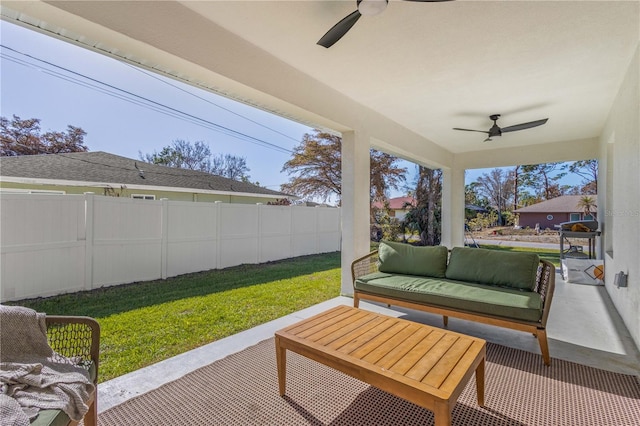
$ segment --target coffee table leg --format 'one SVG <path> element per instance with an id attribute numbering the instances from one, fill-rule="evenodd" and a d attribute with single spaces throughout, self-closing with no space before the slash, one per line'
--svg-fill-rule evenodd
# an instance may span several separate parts
<path id="1" fill-rule="evenodd" d="M 476 370 L 476 380 L 477 394 L 478 402 L 479 406 L 484 406 L 484 399 L 485 377 L 485 358 L 482 358 Z"/>
<path id="2" fill-rule="evenodd" d="M 275 338 L 276 352 L 277 369 L 278 375 L 278 380 L 280 396 L 285 396 L 286 380 L 286 348 L 282 347 L 280 340 L 277 335 Z"/>
<path id="3" fill-rule="evenodd" d="M 452 416 L 452 408 L 450 407 L 448 402 L 444 401 L 440 401 L 435 403 L 434 412 L 434 422 L 435 426 L 451 426 Z"/>

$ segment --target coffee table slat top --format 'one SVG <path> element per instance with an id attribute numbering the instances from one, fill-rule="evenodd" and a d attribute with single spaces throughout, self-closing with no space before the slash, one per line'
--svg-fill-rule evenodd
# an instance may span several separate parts
<path id="1" fill-rule="evenodd" d="M 465 376 L 474 373 L 469 368 L 485 350 L 485 340 L 396 318 L 386 316 L 345 306 L 339 306 L 279 331 L 275 334 L 289 341 L 313 348 L 324 356 L 337 359 L 342 359 L 352 365 L 383 375 L 416 388 L 423 388 L 433 395 L 446 400 L 461 390 L 459 385 Z"/>

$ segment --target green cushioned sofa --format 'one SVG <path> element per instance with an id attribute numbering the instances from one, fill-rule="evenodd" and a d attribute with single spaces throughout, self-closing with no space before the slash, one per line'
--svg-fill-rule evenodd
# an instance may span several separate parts
<path id="1" fill-rule="evenodd" d="M 449 251 L 445 246 L 419 247 L 406 244 L 382 241 L 377 250 L 354 261 L 351 266 L 354 289 L 354 307 L 363 299 L 420 310 L 443 315 L 445 327 L 450 316 L 532 333 L 538 339 L 544 363 L 550 366 L 550 361 L 546 333 L 546 324 L 555 285 L 555 266 L 549 262 L 538 258 L 538 254 L 521 252 L 507 252 L 476 248 L 456 247 Z"/>

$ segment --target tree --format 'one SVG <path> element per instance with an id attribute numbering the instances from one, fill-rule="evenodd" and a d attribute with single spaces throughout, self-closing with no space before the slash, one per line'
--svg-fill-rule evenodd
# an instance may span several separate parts
<path id="1" fill-rule="evenodd" d="M 553 163 L 545 163 L 534 165 L 526 165 L 522 166 L 522 176 L 524 185 L 530 187 L 535 190 L 537 195 L 543 200 L 549 200 L 565 194 L 567 188 L 559 186 L 559 180 L 567 174 L 560 171 L 565 169 L 564 163 L 556 162 Z"/>
<path id="2" fill-rule="evenodd" d="M 340 202 L 341 196 L 341 138 L 314 128 L 314 134 L 304 134 L 301 143 L 294 148 L 292 158 L 283 165 L 282 170 L 291 176 L 289 182 L 281 185 L 281 191 L 307 198 L 316 198 L 326 201 L 335 195 Z M 405 180 L 406 169 L 396 166 L 397 157 L 371 149 L 370 161 L 371 193 L 372 201 L 383 196 L 391 189 L 398 189 L 400 182 Z"/>
<path id="3" fill-rule="evenodd" d="M 489 200 L 490 205 L 494 207 L 498 212 L 498 219 L 500 224 L 503 225 L 503 212 L 505 212 L 513 196 L 514 177 L 512 172 L 505 174 L 502 169 L 497 168 L 485 173 L 477 179 L 478 186 L 477 187 L 478 192 Z"/>
<path id="4" fill-rule="evenodd" d="M 246 159 L 243 157 L 239 157 L 229 154 L 220 154 L 213 157 L 211 164 L 210 173 L 222 176 L 231 179 L 241 181 L 248 182 L 249 178 L 248 172 L 250 171 L 246 164 Z"/>
<path id="5" fill-rule="evenodd" d="M 592 197 L 587 195 L 580 198 L 578 202 L 577 206 L 583 209 L 583 212 L 585 216 L 589 215 L 595 218 L 597 208 L 595 199 Z"/>
<path id="6" fill-rule="evenodd" d="M 197 141 L 194 143 L 180 139 L 175 139 L 170 146 L 165 146 L 159 153 L 155 151 L 151 154 L 143 154 L 139 151 L 139 156 L 141 160 L 149 163 L 164 165 L 169 167 L 182 168 L 201 171 L 241 181 L 248 181 L 249 177 L 248 172 L 251 170 L 247 167 L 245 158 L 234 156 L 230 154 L 220 154 L 216 156 L 212 156 L 211 151 L 208 145 L 202 141 Z"/>
<path id="7" fill-rule="evenodd" d="M 145 154 L 139 153 L 140 159 L 149 163 L 162 165 L 170 167 L 181 168 L 209 172 L 211 169 L 211 160 L 210 162 L 211 152 L 209 146 L 200 140 L 193 143 L 180 139 L 175 139 L 170 146 L 164 146 L 159 153 L 155 151 L 151 154 Z"/>
<path id="8" fill-rule="evenodd" d="M 410 229 L 418 232 L 420 239 L 422 245 L 431 246 L 440 244 L 441 238 L 441 210 L 442 188 L 442 171 L 427 168 L 422 166 L 418 166 L 418 171 L 415 190 L 416 206 L 407 212 L 404 219 L 404 225 Z"/>
<path id="9" fill-rule="evenodd" d="M 590 160 L 582 160 L 571 163 L 568 168 L 569 172 L 576 174 L 584 178 L 581 189 L 580 187 L 579 193 L 593 195 L 597 194 L 598 163 L 594 158 Z"/>
<path id="10" fill-rule="evenodd" d="M 513 177 L 513 210 L 519 209 L 519 194 L 521 181 L 520 178 L 520 171 L 522 166 L 518 165 L 514 167 L 514 169 L 512 173 Z"/>
<path id="11" fill-rule="evenodd" d="M 79 127 L 68 125 L 66 132 L 56 131 L 51 131 L 41 134 L 40 125 L 40 119 L 33 118 L 29 119 L 21 119 L 19 116 L 13 115 L 12 121 L 4 117 L 0 117 L 0 139 L 1 145 L 0 152 L 0 156 L 12 156 L 46 154 L 56 154 L 74 152 L 85 152 L 89 150 L 84 144 L 85 131 Z"/>

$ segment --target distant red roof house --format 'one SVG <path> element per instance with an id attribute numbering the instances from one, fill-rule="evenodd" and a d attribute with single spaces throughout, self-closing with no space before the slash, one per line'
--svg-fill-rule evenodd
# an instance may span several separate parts
<path id="1" fill-rule="evenodd" d="M 518 225 L 524 228 L 528 227 L 535 228 L 537 223 L 542 230 L 548 228 L 553 229 L 557 225 L 564 222 L 582 220 L 593 220 L 594 218 L 583 214 L 583 208 L 578 206 L 581 198 L 585 195 L 566 195 L 525 207 L 513 211 L 519 215 Z M 588 195 L 596 201 L 597 195 Z"/>
<path id="2" fill-rule="evenodd" d="M 412 197 L 398 197 L 396 198 L 389 199 L 390 216 L 399 220 L 402 220 L 408 211 L 407 204 L 414 206 L 416 205 L 416 199 Z M 380 209 L 384 207 L 383 202 L 374 202 L 372 207 Z"/>

